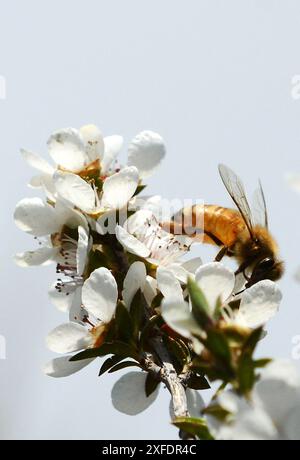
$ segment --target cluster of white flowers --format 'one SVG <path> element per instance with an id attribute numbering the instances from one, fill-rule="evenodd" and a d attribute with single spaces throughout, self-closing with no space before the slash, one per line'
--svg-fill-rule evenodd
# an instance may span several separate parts
<path id="1" fill-rule="evenodd" d="M 36 154 L 23 150 L 22 154 L 28 164 L 38 170 L 38 174 L 32 178 L 29 185 L 44 192 L 45 198 L 25 198 L 18 203 L 14 215 L 17 226 L 37 239 L 39 247 L 35 250 L 17 254 L 15 258 L 19 266 L 27 267 L 55 262 L 59 279 L 49 288 L 50 299 L 60 311 L 68 315 L 67 321 L 55 328 L 47 337 L 48 349 L 63 355 L 44 366 L 46 374 L 53 377 L 65 377 L 78 371 L 90 363 L 95 357 L 69 361 L 78 352 L 97 349 L 104 343 L 120 302 L 129 310 L 137 291 L 142 293 L 148 307 L 153 308 L 154 299 L 160 298 L 160 304 L 154 308 L 172 331 L 184 340 L 195 354 L 202 354 L 205 332 L 192 313 L 190 298 L 187 288 L 188 280 L 192 279 L 203 293 L 210 308 L 211 318 L 216 317 L 216 309 L 222 313 L 220 327 L 233 327 L 249 330 L 264 326 L 277 312 L 281 299 L 281 294 L 276 284 L 268 280 L 261 281 L 239 295 L 241 285 L 234 272 L 219 262 L 203 264 L 198 257 L 186 260 L 185 256 L 191 247 L 192 241 L 184 236 L 174 236 L 163 229 L 156 215 L 149 209 L 155 201 L 148 197 L 143 200 L 136 198 L 144 186 L 144 181 L 158 166 L 165 155 L 165 147 L 162 138 L 156 133 L 145 131 L 137 135 L 129 145 L 127 166 L 117 164 L 117 157 L 124 143 L 120 136 L 103 137 L 97 126 L 89 125 L 78 130 L 71 128 L 63 129 L 52 134 L 48 142 L 48 151 L 54 163 L 50 164 Z M 147 397 L 145 391 L 146 373 L 141 371 L 127 373 L 115 385 L 112 391 L 113 404 L 120 411 L 133 416 L 148 407 L 156 398 L 159 386 Z M 261 402 L 252 407 L 229 393 L 223 393 L 220 403 L 232 409 L 229 427 L 223 429 L 212 423 L 215 436 L 220 438 L 241 437 L 249 419 L 262 409 L 261 389 L 265 384 L 265 379 L 255 388 L 255 398 Z M 187 397 L 190 414 L 198 416 L 205 405 L 197 391 L 188 388 Z M 275 424 L 270 426 L 265 429 L 274 437 Z M 239 300 L 238 310 L 231 306 L 232 300 Z M 112 247 L 114 251 L 112 257 L 109 252 Z"/>

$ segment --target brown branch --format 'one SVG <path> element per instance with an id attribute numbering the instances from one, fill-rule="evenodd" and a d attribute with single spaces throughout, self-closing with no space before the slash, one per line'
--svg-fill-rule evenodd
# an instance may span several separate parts
<path id="1" fill-rule="evenodd" d="M 161 336 L 158 336 L 152 339 L 151 344 L 162 366 L 157 365 L 149 353 L 145 359 L 145 369 L 149 372 L 153 373 L 161 382 L 165 384 L 171 396 L 171 400 L 173 408 L 174 416 L 175 418 L 180 417 L 185 417 L 189 416 L 185 387 L 181 378 L 177 373 L 175 369 L 169 354 L 165 347 Z M 179 435 L 181 439 L 185 440 L 194 439 L 191 435 L 180 430 Z"/>

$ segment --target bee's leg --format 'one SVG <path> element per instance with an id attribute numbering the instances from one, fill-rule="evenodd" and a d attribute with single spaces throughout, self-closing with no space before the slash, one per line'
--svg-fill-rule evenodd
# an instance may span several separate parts
<path id="1" fill-rule="evenodd" d="M 245 263 L 241 264 L 239 268 L 235 271 L 235 275 L 237 275 L 241 273 L 243 273 L 245 277 L 245 279 L 249 279 L 248 278 L 245 273 L 245 270 L 249 267 L 249 263 L 247 262 L 243 262 Z"/>
<path id="2" fill-rule="evenodd" d="M 215 262 L 220 262 L 223 258 L 223 257 L 227 255 L 229 248 L 225 246 L 223 246 L 216 256 L 215 258 Z"/>

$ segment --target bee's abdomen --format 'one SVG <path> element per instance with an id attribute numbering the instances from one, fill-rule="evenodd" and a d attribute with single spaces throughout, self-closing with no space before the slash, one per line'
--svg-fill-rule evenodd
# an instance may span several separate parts
<path id="1" fill-rule="evenodd" d="M 181 232 L 204 243 L 212 244 L 216 244 L 220 246 L 224 245 L 231 248 L 237 240 L 238 235 L 246 229 L 245 224 L 239 212 L 235 210 L 221 207 L 216 205 L 195 205 L 184 209 L 182 211 L 174 216 L 173 227 L 173 231 L 177 234 Z"/>

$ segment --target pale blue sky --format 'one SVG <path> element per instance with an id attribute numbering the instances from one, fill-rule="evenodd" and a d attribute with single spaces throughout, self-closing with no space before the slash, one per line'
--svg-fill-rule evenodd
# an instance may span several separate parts
<path id="1" fill-rule="evenodd" d="M 41 367 L 51 356 L 44 344 L 45 334 L 64 319 L 50 304 L 47 297 L 47 288 L 55 275 L 54 268 L 20 269 L 12 263 L 12 253 L 33 247 L 34 241 L 14 227 L 12 216 L 15 203 L 24 196 L 32 196 L 33 192 L 25 187 L 32 171 L 22 162 L 18 148 L 24 147 L 46 155 L 46 142 L 50 133 L 57 128 L 93 123 L 99 124 L 105 134 L 123 134 L 127 143 L 140 130 L 149 129 L 159 132 L 165 138 L 168 154 L 161 168 L 149 182 L 149 193 L 159 193 L 170 198 L 203 198 L 208 202 L 229 205 L 229 201 L 217 173 L 217 163 L 223 162 L 235 168 L 253 190 L 259 176 L 263 181 L 269 205 L 271 227 L 279 242 L 288 269 L 281 284 L 284 295 L 281 311 L 268 327 L 269 335 L 261 345 L 260 355 L 290 357 L 292 336 L 300 333 L 300 287 L 293 279 L 293 274 L 300 262 L 299 231 L 300 196 L 289 190 L 284 181 L 284 172 L 300 170 L 300 101 L 291 99 L 291 78 L 300 72 L 300 3 L 296 0 L 150 0 L 25 0 L 0 1 L 0 74 L 6 78 L 7 98 L 0 101 L 0 151 L 2 162 L 1 198 L 1 286 L 0 333 L 7 338 L 7 361 L 0 361 L 0 437 L 35 438 L 166 439 L 176 437 L 176 432 L 168 422 L 168 392 L 162 391 L 159 399 L 145 414 L 132 418 L 116 413 L 110 402 L 110 390 L 117 375 L 97 378 L 97 365 L 91 366 L 77 375 L 63 380 L 53 380 L 42 375 Z M 197 249 L 207 261 L 212 251 Z"/>

